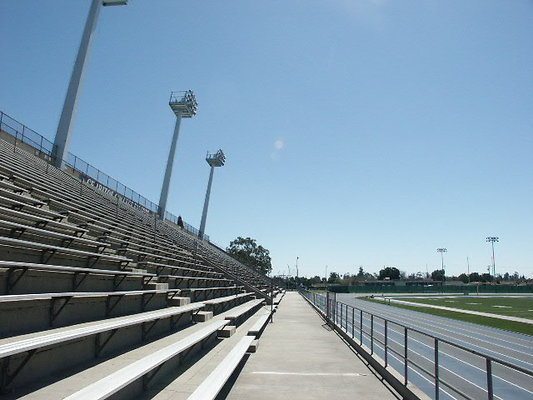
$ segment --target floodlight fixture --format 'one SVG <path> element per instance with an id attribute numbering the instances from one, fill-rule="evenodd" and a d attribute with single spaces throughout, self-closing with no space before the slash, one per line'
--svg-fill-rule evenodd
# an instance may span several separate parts
<path id="1" fill-rule="evenodd" d="M 128 1 L 129 0 L 104 0 L 103 2 L 103 6 L 114 6 L 127 5 Z"/>
<path id="2" fill-rule="evenodd" d="M 214 172 L 215 167 L 220 167 L 224 165 L 226 160 L 223 152 L 220 148 L 216 153 L 207 153 L 206 160 L 210 167 L 210 172 L 204 205 L 200 226 L 198 237 L 201 239 L 203 239 L 207 217 L 208 208 L 209 204 L 211 189 Z"/>
<path id="3" fill-rule="evenodd" d="M 176 117 L 175 126 L 167 163 L 159 204 L 159 217 L 164 220 L 166 211 L 170 183 L 175 156 L 176 152 L 181 120 L 183 118 L 190 118 L 196 114 L 198 106 L 195 95 L 192 90 L 188 90 L 184 91 L 172 91 L 169 100 L 169 105 Z"/>
<path id="4" fill-rule="evenodd" d="M 494 244 L 495 242 L 499 242 L 499 237 L 491 236 L 487 237 L 486 238 L 486 242 L 490 242 L 492 247 L 492 273 L 494 277 L 496 276 L 495 267 L 495 259 Z"/>
<path id="5" fill-rule="evenodd" d="M 112 6 L 127 5 L 128 0 L 92 0 L 76 59 L 72 72 L 57 130 L 54 142 L 54 158 L 53 162 L 56 167 L 61 168 L 65 165 L 65 161 L 68 157 L 73 127 L 77 112 L 79 95 L 93 39 L 96 31 L 96 27 L 101 6 Z"/>
<path id="6" fill-rule="evenodd" d="M 171 92 L 169 101 L 169 105 L 177 117 L 178 113 L 181 118 L 190 118 L 197 114 L 198 104 L 196 98 L 192 90 L 188 90 L 186 91 L 175 91 Z"/>
<path id="7" fill-rule="evenodd" d="M 444 271 L 445 268 L 444 267 L 443 254 L 447 252 L 447 248 L 437 248 L 437 253 L 438 251 L 441 255 L 441 269 Z"/>
<path id="8" fill-rule="evenodd" d="M 212 167 L 220 167 L 224 165 L 225 161 L 225 156 L 222 150 L 218 150 L 216 153 L 212 154 L 207 153 L 206 159 L 207 163 Z"/>

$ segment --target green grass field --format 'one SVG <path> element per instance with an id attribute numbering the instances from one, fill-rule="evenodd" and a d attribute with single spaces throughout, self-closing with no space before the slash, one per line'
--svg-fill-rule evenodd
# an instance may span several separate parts
<path id="1" fill-rule="evenodd" d="M 390 305 L 392 306 L 430 314 L 462 321 L 489 326 L 501 329 L 525 334 L 533 336 L 533 324 L 529 324 L 475 315 L 445 310 L 435 309 L 427 307 L 411 306 L 391 302 Z M 440 305 L 442 304 L 437 304 L 437 299 L 419 299 L 422 303 Z M 365 301 L 371 301 L 386 304 L 390 304 L 381 300 L 364 298 Z M 454 305 L 458 303 L 443 303 L 447 306 L 455 308 L 461 308 Z M 467 302 L 481 302 L 476 298 L 469 298 Z M 487 312 L 476 308 L 474 311 L 478 311 Z M 407 301 L 412 301 L 412 299 L 403 298 Z M 499 300 L 510 300 L 503 298 L 499 298 Z M 515 299 L 518 301 L 522 301 L 526 299 Z M 504 305 L 501 302 L 495 305 Z M 497 300 L 498 299 L 483 299 L 486 300 Z M 467 305 L 471 307 L 476 305 Z"/>
<path id="2" fill-rule="evenodd" d="M 434 298 L 426 298 L 424 299 L 403 297 L 397 300 L 403 300 L 413 302 L 461 309 L 516 317 L 531 319 L 533 320 L 533 297 L 514 298 L 508 297 L 489 297 L 478 296 L 474 297 Z"/>

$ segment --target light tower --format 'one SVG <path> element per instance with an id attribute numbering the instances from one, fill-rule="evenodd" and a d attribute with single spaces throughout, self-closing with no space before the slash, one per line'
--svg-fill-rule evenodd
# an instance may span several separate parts
<path id="1" fill-rule="evenodd" d="M 495 269 L 495 261 L 494 244 L 495 242 L 499 242 L 499 237 L 486 237 L 486 242 L 490 242 L 492 246 L 492 270 L 494 278 L 496 276 Z"/>
<path id="2" fill-rule="evenodd" d="M 72 130 L 77 111 L 78 99 L 89 54 L 96 28 L 99 13 L 101 6 L 112 6 L 127 5 L 128 0 L 92 0 L 76 59 L 72 72 L 54 142 L 54 155 L 55 157 L 53 162 L 56 167 L 61 168 L 64 164 L 64 160 L 68 157 Z"/>
<path id="3" fill-rule="evenodd" d="M 223 166 L 225 162 L 225 156 L 222 150 L 218 150 L 216 153 L 212 154 L 207 153 L 206 160 L 210 167 L 210 172 L 206 194 L 203 210 L 199 232 L 198 236 L 202 240 L 204 234 L 206 222 L 209 203 L 212 181 L 213 180 L 214 168 Z"/>
<path id="4" fill-rule="evenodd" d="M 170 94 L 169 105 L 176 116 L 176 121 L 170 149 L 161 193 L 159 203 L 159 215 L 161 219 L 165 219 L 170 182 L 177 145 L 178 136 L 179 136 L 180 123 L 182 118 L 190 118 L 196 115 L 198 105 L 194 93 L 190 90 L 185 91 L 174 91 Z"/>
<path id="5" fill-rule="evenodd" d="M 438 251 L 441 255 L 441 268 L 443 271 L 446 269 L 444 267 L 443 254 L 447 252 L 447 248 L 437 248 L 437 253 Z M 445 272 L 444 272 L 444 276 L 445 276 Z"/>

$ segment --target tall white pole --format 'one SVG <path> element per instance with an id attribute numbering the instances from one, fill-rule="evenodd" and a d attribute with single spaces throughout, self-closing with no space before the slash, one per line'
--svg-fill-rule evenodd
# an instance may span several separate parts
<path id="1" fill-rule="evenodd" d="M 92 1 L 77 56 L 72 73 L 67 92 L 56 135 L 54 143 L 55 149 L 55 155 L 54 166 L 61 168 L 68 156 L 70 145 L 71 135 L 77 111 L 79 94 L 81 90 L 81 86 L 83 79 L 88 58 L 93 39 L 100 10 L 102 4 L 102 0 L 92 0 Z"/>
<path id="2" fill-rule="evenodd" d="M 212 165 L 210 169 L 210 173 L 208 183 L 206 194 L 201 221 L 198 238 L 203 239 L 203 234 L 204 236 L 206 222 L 209 203 L 211 189 L 214 172 L 214 165 Z"/>
<path id="3" fill-rule="evenodd" d="M 176 113 L 176 120 L 171 146 L 169 152 L 165 174 L 161 193 L 159 203 L 159 214 L 161 219 L 165 219 L 165 213 L 167 208 L 167 204 L 170 182 L 172 174 L 173 169 L 173 165 L 175 157 L 180 128 L 181 116 L 179 113 Z"/>

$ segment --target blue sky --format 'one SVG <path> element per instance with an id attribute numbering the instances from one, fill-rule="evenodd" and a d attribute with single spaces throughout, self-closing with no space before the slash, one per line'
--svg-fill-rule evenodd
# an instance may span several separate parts
<path id="1" fill-rule="evenodd" d="M 533 2 L 528 0 L 308 0 L 228 1 L 134 0 L 127 6 L 102 9 L 81 98 L 71 151 L 156 202 L 158 198 L 175 118 L 167 104 L 170 90 L 193 89 L 199 102 L 198 116 L 182 123 L 168 209 L 195 226 L 199 226 L 209 169 L 204 159 L 206 152 L 222 148 L 227 156 L 226 166 L 216 170 L 206 231 L 216 243 L 225 246 L 237 236 L 251 236 L 271 251 L 275 273 L 286 272 L 299 256 L 300 275 L 324 275 L 324 270 L 355 273 L 359 265 L 374 273 L 384 266 L 396 266 L 406 272 L 431 271 L 441 265 L 437 247 L 448 247 L 445 263 L 450 274 L 464 272 L 468 256 L 472 271 L 484 272 L 491 261 L 486 235 L 500 236 L 496 249 L 497 270 L 516 271 L 533 277 L 533 205 Z M 0 2 L 0 109 L 47 137 L 53 139 L 89 4 L 87 0 L 22 0 Z"/>

